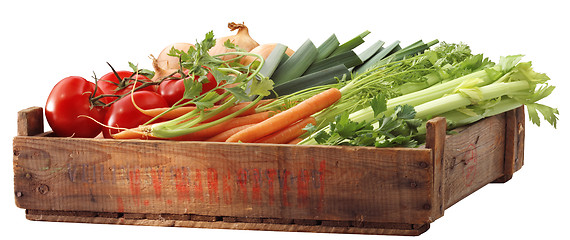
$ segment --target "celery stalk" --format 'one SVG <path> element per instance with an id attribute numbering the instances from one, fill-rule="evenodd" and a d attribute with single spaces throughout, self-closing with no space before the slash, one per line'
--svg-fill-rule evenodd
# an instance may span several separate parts
<path id="1" fill-rule="evenodd" d="M 423 118 L 435 116 L 452 110 L 470 105 L 474 102 L 499 97 L 508 93 L 512 94 L 529 88 L 529 79 L 518 79 L 514 82 L 506 83 L 513 72 L 518 70 L 515 64 L 520 60 L 520 56 L 503 57 L 498 65 L 466 75 L 462 77 L 415 92 L 387 100 L 387 110 L 383 115 L 389 115 L 394 108 L 399 105 L 410 105 L 416 107 L 416 118 Z M 370 106 L 352 113 L 348 116 L 352 121 L 359 122 L 365 121 L 369 122 L 376 117 L 373 110 Z M 463 84 L 470 81 L 474 82 L 472 88 L 480 89 L 480 95 L 479 99 L 474 99 L 459 93 L 453 93 Z M 319 131 L 328 131 L 328 127 L 324 127 L 303 140 L 300 144 L 317 144 L 313 138 Z M 330 116 L 316 115 L 317 121 L 325 119 L 330 119 Z M 349 83 L 340 92 L 348 92 L 352 91 Z M 522 77 L 534 77 L 531 75 L 527 74 Z M 346 110 L 344 109 L 337 109 L 337 112 Z"/>
<path id="2" fill-rule="evenodd" d="M 475 100 L 470 97 L 460 93 L 457 93 L 449 95 L 415 106 L 416 114 L 417 118 L 425 119 L 445 113 L 454 109 L 458 109 L 470 105 L 475 101 L 484 101 L 515 93 L 519 91 L 529 90 L 530 84 L 526 81 L 517 81 L 515 82 L 490 84 L 479 88 L 481 96 L 481 99 Z"/>

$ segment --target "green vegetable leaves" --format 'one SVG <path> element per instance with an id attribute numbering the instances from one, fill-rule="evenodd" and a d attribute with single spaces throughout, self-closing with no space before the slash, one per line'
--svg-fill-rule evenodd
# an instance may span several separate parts
<path id="1" fill-rule="evenodd" d="M 408 105 L 401 105 L 396 107 L 390 116 L 378 116 L 387 110 L 385 96 L 381 95 L 376 95 L 369 103 L 374 112 L 376 117 L 371 121 L 354 121 L 349 118 L 349 112 L 344 112 L 336 116 L 334 121 L 329 124 L 330 131 L 320 131 L 315 134 L 314 139 L 318 144 L 333 145 L 370 146 L 381 147 L 414 147 L 418 146 L 418 142 L 414 139 L 417 132 L 417 128 L 421 125 L 422 121 L 414 118 L 416 113 L 413 107 Z M 307 131 L 313 131 L 317 128 L 311 127 Z"/>

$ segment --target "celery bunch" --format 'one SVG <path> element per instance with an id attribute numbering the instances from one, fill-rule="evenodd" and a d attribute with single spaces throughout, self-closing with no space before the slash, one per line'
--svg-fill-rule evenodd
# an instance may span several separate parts
<path id="1" fill-rule="evenodd" d="M 552 126 L 556 127 L 558 110 L 536 102 L 548 96 L 554 90 L 554 86 L 547 85 L 548 76 L 534 71 L 530 62 L 520 62 L 522 55 L 502 57 L 497 65 L 483 64 L 481 70 L 451 80 L 447 80 L 422 90 L 416 91 L 386 100 L 383 113 L 379 113 L 373 101 L 369 101 L 368 106 L 350 114 L 344 122 L 360 123 L 363 129 L 354 129 L 354 133 L 365 129 L 369 132 L 376 132 L 382 126 L 374 123 L 395 113 L 393 109 L 398 109 L 398 106 L 413 106 L 415 114 L 414 119 L 425 121 L 436 116 L 443 116 L 447 118 L 450 125 L 448 129 L 474 122 L 482 118 L 493 115 L 516 108 L 524 104 L 527 108 L 531 122 L 540 125 L 539 112 Z M 320 129 L 313 128 L 314 132 L 299 144 L 338 144 L 338 141 L 323 140 L 323 136 L 335 136 L 341 117 Z M 421 126 L 414 131 L 407 132 L 404 137 L 422 139 L 425 129 Z M 391 137 L 391 133 L 375 136 L 375 145 L 385 142 L 387 137 Z M 409 141 L 404 141 L 401 145 L 409 147 Z M 342 111 L 341 108 L 334 111 Z"/>

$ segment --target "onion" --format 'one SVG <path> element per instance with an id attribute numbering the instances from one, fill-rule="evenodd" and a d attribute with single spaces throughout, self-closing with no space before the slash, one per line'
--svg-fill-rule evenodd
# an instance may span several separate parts
<path id="1" fill-rule="evenodd" d="M 168 55 L 173 47 L 176 49 L 186 52 L 188 51 L 190 47 L 195 45 L 188 43 L 174 43 L 164 48 L 158 56 L 158 59 L 151 55 L 153 62 L 153 67 L 155 71 L 155 75 L 152 80 L 154 81 L 158 81 L 167 76 L 177 71 L 180 67 L 179 62 L 179 58 Z"/>
<path id="2" fill-rule="evenodd" d="M 225 43 L 228 39 L 229 41 L 245 51 L 249 52 L 250 51 L 260 45 L 256 41 L 251 38 L 249 34 L 248 29 L 243 23 L 241 24 L 232 22 L 228 24 L 228 28 L 232 31 L 237 29 L 238 31 L 235 35 L 223 37 L 216 39 L 216 45 L 209 50 L 209 54 L 212 56 L 225 53 L 235 51 L 231 49 L 227 49 L 224 45 L 224 41 Z M 226 55 L 219 57 L 223 60 L 229 60 L 238 56 L 232 55 Z"/>
<path id="3" fill-rule="evenodd" d="M 254 53 L 259 55 L 264 58 L 262 59 L 267 59 L 267 58 L 273 50 L 277 44 L 278 43 L 269 43 L 267 44 L 263 44 L 256 47 L 250 51 L 250 53 Z M 239 62 L 243 65 L 248 65 L 252 63 L 253 61 L 257 60 L 257 58 L 253 56 L 244 56 Z M 294 50 L 287 48 L 288 49 L 284 52 L 289 56 L 291 56 L 294 52 Z"/>

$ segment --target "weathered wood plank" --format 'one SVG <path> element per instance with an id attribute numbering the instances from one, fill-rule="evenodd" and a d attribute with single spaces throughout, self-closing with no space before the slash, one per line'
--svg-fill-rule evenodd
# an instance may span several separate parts
<path id="1" fill-rule="evenodd" d="M 388 149 L 320 146 L 297 146 L 262 144 L 241 144 L 131 140 L 123 141 L 100 139 L 77 139 L 48 137 L 15 137 L 14 142 L 15 191 L 20 193 L 16 200 L 18 206 L 26 209 L 78 211 L 187 214 L 263 218 L 303 219 L 342 221 L 402 222 L 414 224 L 428 223 L 432 203 L 433 173 L 431 161 L 431 150 L 395 148 Z"/>
<path id="2" fill-rule="evenodd" d="M 234 222 L 218 221 L 212 222 L 196 221 L 185 219 L 166 218 L 154 219 L 145 218 L 141 219 L 130 219 L 122 217 L 117 218 L 107 217 L 104 215 L 92 217 L 67 215 L 61 215 L 57 212 L 32 210 L 27 212 L 26 216 L 29 220 L 42 221 L 68 222 L 83 223 L 106 224 L 136 225 L 151 226 L 176 227 L 206 228 L 221 229 L 250 230 L 281 231 L 309 232 L 330 233 L 364 234 L 387 235 L 401 235 L 416 236 L 421 234 L 429 229 L 429 224 L 416 225 L 408 224 L 397 224 L 371 223 L 365 226 L 355 227 L 344 222 L 340 223 L 336 222 L 327 222 L 324 224 L 309 225 L 311 224 L 295 224 L 292 222 L 281 223 L 252 222 Z"/>
<path id="3" fill-rule="evenodd" d="M 516 120 L 517 127 L 516 131 L 517 139 L 516 137 L 517 147 L 517 153 L 518 151 L 516 158 L 514 159 L 515 163 L 515 172 L 521 169 L 524 164 L 524 160 L 525 126 L 525 109 L 523 105 L 515 110 L 516 112 Z"/>
<path id="4" fill-rule="evenodd" d="M 494 181 L 497 183 L 504 183 L 511 179 L 514 173 L 520 169 L 524 162 L 524 133 L 525 121 L 524 108 L 522 105 L 521 107 L 505 113 L 505 153 L 504 170 L 503 175 Z"/>
<path id="5" fill-rule="evenodd" d="M 17 136 L 32 136 L 44 133 L 43 110 L 43 108 L 39 107 L 32 107 L 25 109 L 18 112 L 17 131 Z"/>
<path id="6" fill-rule="evenodd" d="M 489 183 L 503 175 L 505 151 L 505 114 L 502 114 L 484 119 L 468 127 L 456 130 L 458 134 L 448 135 L 446 139 L 444 155 L 444 171 L 445 180 L 444 201 L 447 208 Z"/>
<path id="7" fill-rule="evenodd" d="M 439 217 L 443 216 L 445 208 L 444 196 L 445 186 L 444 155 L 447 124 L 445 118 L 437 117 L 430 120 L 426 123 L 426 148 L 432 149 L 433 169 L 434 185 L 433 189 L 434 191 L 431 195 L 433 204 L 432 209 L 432 214 L 429 221 L 434 221 Z"/>

